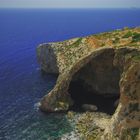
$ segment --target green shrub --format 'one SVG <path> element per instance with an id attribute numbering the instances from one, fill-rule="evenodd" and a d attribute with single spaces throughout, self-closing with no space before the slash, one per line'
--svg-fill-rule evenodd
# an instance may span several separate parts
<path id="1" fill-rule="evenodd" d="M 140 33 L 133 33 L 132 42 L 136 42 L 140 41 Z"/>
<path id="2" fill-rule="evenodd" d="M 82 40 L 82 38 L 79 38 L 78 40 L 71 45 L 67 46 L 70 48 L 78 47 Z"/>
<path id="3" fill-rule="evenodd" d="M 128 38 L 132 36 L 134 34 L 130 31 L 126 33 L 123 37 L 124 38 Z"/>

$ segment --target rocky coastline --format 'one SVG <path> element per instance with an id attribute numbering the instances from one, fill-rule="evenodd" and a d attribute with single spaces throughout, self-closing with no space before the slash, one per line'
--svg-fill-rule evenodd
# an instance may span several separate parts
<path id="1" fill-rule="evenodd" d="M 76 38 L 60 42 L 42 44 L 38 46 L 37 53 L 38 61 L 41 67 L 41 69 L 47 73 L 57 74 L 58 78 L 55 87 L 40 100 L 40 109 L 45 112 L 67 112 L 68 120 L 74 122 L 76 131 L 72 133 L 74 137 L 78 133 L 77 139 L 92 140 L 140 140 L 140 27 L 135 28 L 125 28 L 121 30 L 117 30 L 110 32 L 102 33 L 85 37 Z M 70 135 L 62 137 L 62 140 L 64 140 Z"/>

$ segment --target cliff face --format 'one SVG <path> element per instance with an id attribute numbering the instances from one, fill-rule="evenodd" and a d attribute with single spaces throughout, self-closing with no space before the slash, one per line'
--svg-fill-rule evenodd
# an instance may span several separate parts
<path id="1" fill-rule="evenodd" d="M 81 107 L 84 104 L 89 104 L 97 106 L 97 112 L 102 110 L 103 112 L 113 114 L 107 125 L 103 130 L 100 139 L 108 140 L 113 139 L 118 140 L 131 139 L 134 131 L 136 135 L 135 138 L 139 138 L 138 137 L 140 125 L 140 28 L 135 28 L 133 29 L 125 29 L 86 37 L 73 39 L 62 42 L 45 44 L 40 45 L 37 50 L 38 58 L 41 68 L 45 71 L 49 73 L 55 73 L 59 74 L 56 84 L 52 91 L 42 98 L 40 102 L 40 110 L 49 112 L 62 111 L 66 111 L 72 108 L 79 106 Z M 110 109 L 114 108 L 114 110 L 110 112 L 109 108 L 101 107 L 107 105 L 112 107 Z"/>
<path id="2" fill-rule="evenodd" d="M 57 74 L 59 73 L 59 68 L 57 64 L 56 56 L 55 52 L 52 47 L 52 45 L 47 44 L 43 44 L 41 45 L 37 48 L 37 52 L 38 62 L 40 63 L 42 70 L 48 73 L 52 73 Z"/>

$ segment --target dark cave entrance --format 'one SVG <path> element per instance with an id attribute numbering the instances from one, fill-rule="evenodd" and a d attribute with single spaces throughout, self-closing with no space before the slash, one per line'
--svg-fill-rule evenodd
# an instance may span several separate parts
<path id="1" fill-rule="evenodd" d="M 73 98 L 74 103 L 75 104 L 68 109 L 78 112 L 85 112 L 85 110 L 83 110 L 82 105 L 86 104 L 90 105 L 94 105 L 98 107 L 97 112 L 103 112 L 108 114 L 111 115 L 114 113 L 117 107 L 117 100 L 119 99 L 119 95 L 110 96 L 108 95 L 101 95 L 97 93 L 99 92 L 95 91 L 87 91 L 85 87 L 84 89 L 84 86 L 83 86 L 81 81 L 74 81 L 76 82 L 71 82 L 70 86 L 69 87 L 69 92 L 71 95 L 72 100 Z"/>
<path id="2" fill-rule="evenodd" d="M 82 106 L 86 104 L 87 105 L 91 106 L 93 105 L 97 107 L 97 112 L 103 112 L 112 115 L 115 111 L 117 107 L 119 99 L 120 93 L 119 83 L 120 79 L 120 72 L 118 68 L 114 67 L 113 63 L 114 57 L 114 53 L 113 51 L 105 52 L 93 59 L 83 67 L 77 72 L 74 74 L 70 83 L 68 91 L 70 93 L 71 97 L 75 104 L 68 109 L 79 112 L 83 112 L 86 110 L 83 110 Z"/>

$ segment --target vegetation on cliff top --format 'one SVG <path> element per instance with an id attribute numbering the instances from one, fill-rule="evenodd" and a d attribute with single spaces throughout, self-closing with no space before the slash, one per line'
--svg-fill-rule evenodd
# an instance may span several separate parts
<path id="1" fill-rule="evenodd" d="M 88 55 L 89 52 L 93 51 L 98 48 L 103 47 L 110 47 L 114 48 L 125 47 L 125 46 L 129 47 L 133 47 L 140 48 L 140 28 L 125 28 L 121 30 L 117 30 L 109 32 L 108 32 L 92 35 L 86 37 L 76 38 L 69 40 L 68 40 L 61 42 L 55 43 L 55 46 L 58 46 L 53 48 L 56 50 L 54 51 L 59 54 L 57 58 L 61 66 L 62 65 L 64 66 L 62 67 L 61 67 L 62 71 L 66 69 L 66 67 L 68 68 L 75 63 L 78 59 L 82 59 L 82 57 Z M 63 65 L 64 64 L 66 65 Z"/>

